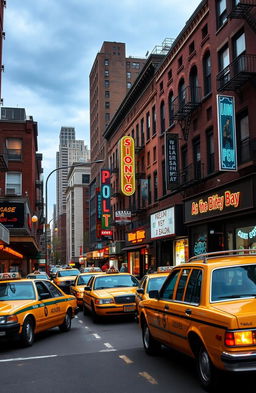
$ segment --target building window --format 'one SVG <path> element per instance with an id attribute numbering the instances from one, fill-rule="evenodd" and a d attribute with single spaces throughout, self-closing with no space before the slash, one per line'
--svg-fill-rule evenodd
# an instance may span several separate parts
<path id="1" fill-rule="evenodd" d="M 151 187 L 151 176 L 148 176 L 148 204 L 149 206 L 152 202 L 152 198 Z"/>
<path id="2" fill-rule="evenodd" d="M 150 166 L 150 151 L 148 151 L 147 154 L 147 166 Z"/>
<path id="3" fill-rule="evenodd" d="M 22 174 L 18 172 L 10 172 L 6 173 L 6 189 L 5 191 L 6 195 L 22 195 Z"/>
<path id="4" fill-rule="evenodd" d="M 208 34 L 208 25 L 207 24 L 205 25 L 204 26 L 201 31 L 202 33 L 202 41 Z"/>
<path id="5" fill-rule="evenodd" d="M 7 138 L 6 141 L 6 145 L 8 157 L 8 160 L 12 160 L 19 161 L 22 159 L 22 140 L 18 138 Z"/>
<path id="6" fill-rule="evenodd" d="M 146 137 L 148 141 L 150 138 L 150 114 L 151 113 L 147 112 L 146 117 Z"/>
<path id="7" fill-rule="evenodd" d="M 142 118 L 141 121 L 140 125 L 141 123 L 141 146 L 144 146 L 145 145 L 145 141 L 144 128 L 144 118 Z"/>
<path id="8" fill-rule="evenodd" d="M 161 94 L 163 91 L 163 81 L 160 82 L 160 88 L 159 86 L 160 92 Z"/>
<path id="9" fill-rule="evenodd" d="M 109 72 L 110 71 L 106 70 L 104 72 L 105 77 L 109 77 Z"/>
<path id="10" fill-rule="evenodd" d="M 130 89 L 132 85 L 132 83 L 131 82 L 127 82 L 127 88 Z"/>
<path id="11" fill-rule="evenodd" d="M 183 63 L 183 59 L 181 55 L 178 60 L 178 68 L 180 68 L 181 67 Z"/>
<path id="12" fill-rule="evenodd" d="M 110 121 L 110 113 L 105 113 L 105 120 L 106 122 Z"/>
<path id="13" fill-rule="evenodd" d="M 172 70 L 171 68 L 168 72 L 168 80 L 170 81 L 172 78 Z"/>
<path id="14" fill-rule="evenodd" d="M 160 105 L 160 121 L 161 129 L 161 133 L 162 135 L 165 131 L 165 104 L 163 100 Z"/>
<path id="15" fill-rule="evenodd" d="M 131 79 L 131 72 L 127 72 L 127 79 Z"/>
<path id="16" fill-rule="evenodd" d="M 166 180 L 165 165 L 165 160 L 163 160 L 162 163 L 162 185 L 163 189 L 162 190 L 163 196 L 166 195 L 167 190 L 166 185 Z"/>
<path id="17" fill-rule="evenodd" d="M 137 123 L 136 128 L 136 146 L 139 147 L 140 146 L 139 141 L 139 126 Z"/>
<path id="18" fill-rule="evenodd" d="M 110 85 L 109 80 L 105 80 L 104 83 L 105 88 L 109 88 Z"/>
<path id="19" fill-rule="evenodd" d="M 189 46 L 189 55 L 193 53 L 195 50 L 195 45 L 194 41 L 192 41 Z"/>
<path id="20" fill-rule="evenodd" d="M 217 29 L 219 29 L 227 20 L 227 15 L 226 0 L 217 0 L 216 5 L 216 9 L 217 25 Z"/>
<path id="21" fill-rule="evenodd" d="M 158 184 L 157 171 L 155 171 L 153 175 L 153 180 L 154 196 L 154 201 L 155 203 L 158 199 Z"/>
<path id="22" fill-rule="evenodd" d="M 209 131 L 208 131 L 206 135 L 207 143 L 207 173 L 209 174 L 213 173 L 215 169 L 214 158 L 214 144 L 213 131 L 211 130 Z"/>
<path id="23" fill-rule="evenodd" d="M 156 146 L 154 146 L 153 149 L 153 162 L 156 162 Z"/>
<path id="24" fill-rule="evenodd" d="M 200 140 L 199 138 L 193 141 L 193 149 L 194 167 L 194 178 L 196 179 L 200 179 L 201 177 L 201 162 L 200 145 Z"/>
<path id="25" fill-rule="evenodd" d="M 104 60 L 104 65 L 107 66 L 109 65 L 109 60 L 107 59 Z"/>
<path id="26" fill-rule="evenodd" d="M 169 126 L 173 125 L 174 121 L 174 107 L 173 103 L 174 99 L 173 93 L 174 92 L 170 91 L 168 99 L 169 109 Z"/>
<path id="27" fill-rule="evenodd" d="M 156 133 L 156 110 L 154 105 L 152 108 L 152 135 L 155 135 Z"/>
<path id="28" fill-rule="evenodd" d="M 129 68 L 130 68 L 130 62 L 126 62 L 126 67 Z"/>
<path id="29" fill-rule="evenodd" d="M 105 98 L 110 98 L 110 91 L 107 91 L 106 89 L 105 94 Z"/>
<path id="30" fill-rule="evenodd" d="M 204 55 L 203 62 L 203 67 L 204 85 L 204 94 L 205 96 L 211 92 L 211 62 L 210 53 L 208 52 Z"/>
<path id="31" fill-rule="evenodd" d="M 181 157 L 182 173 L 181 182 L 182 184 L 187 182 L 189 180 L 188 173 L 188 158 L 187 145 L 186 145 L 182 147 L 181 152 Z"/>
<path id="32" fill-rule="evenodd" d="M 229 53 L 229 49 L 227 45 L 226 45 L 219 51 L 218 55 L 219 69 L 219 71 L 225 70 L 223 73 L 223 82 L 224 84 L 228 82 L 230 78 L 230 71 L 228 65 L 229 67 L 230 62 Z"/>
<path id="33" fill-rule="evenodd" d="M 234 39 L 233 43 L 234 49 L 234 58 L 238 57 L 240 55 L 245 52 L 246 48 L 245 40 L 245 36 L 244 32 L 240 32 Z"/>
<path id="34" fill-rule="evenodd" d="M 89 184 L 90 182 L 90 175 L 88 174 L 82 174 L 82 183 L 85 184 Z"/>
<path id="35" fill-rule="evenodd" d="M 132 68 L 135 69 L 140 69 L 140 63 L 134 62 L 132 62 Z"/>
<path id="36" fill-rule="evenodd" d="M 110 108 L 110 102 L 105 102 L 105 108 L 108 109 Z"/>
<path id="37" fill-rule="evenodd" d="M 250 152 L 249 127 L 249 121 L 247 112 L 244 112 L 243 114 L 238 117 L 237 122 L 238 143 L 238 160 L 239 164 L 242 164 L 249 161 L 251 158 Z"/>
<path id="38" fill-rule="evenodd" d="M 182 80 L 179 82 L 178 92 L 179 102 L 179 108 L 182 110 L 185 104 L 186 100 L 186 92 L 184 79 L 180 79 Z"/>
<path id="39" fill-rule="evenodd" d="M 190 72 L 189 81 L 190 81 L 190 85 L 191 101 L 195 103 L 199 102 L 199 95 L 198 84 L 198 80 L 197 67 L 195 66 L 193 66 Z"/>

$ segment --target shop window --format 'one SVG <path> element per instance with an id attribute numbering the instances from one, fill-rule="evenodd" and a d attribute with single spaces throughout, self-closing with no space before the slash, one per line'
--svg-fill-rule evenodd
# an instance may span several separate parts
<path id="1" fill-rule="evenodd" d="M 238 144 L 237 148 L 238 154 L 238 164 L 242 164 L 249 161 L 252 158 L 250 153 L 250 149 L 249 128 L 249 123 L 248 114 L 249 113 L 245 112 L 237 118 L 237 132 L 238 134 L 237 138 Z"/>
<path id="2" fill-rule="evenodd" d="M 6 175 L 6 185 L 5 194 L 8 195 L 21 195 L 22 193 L 22 174 L 18 172 L 7 172 Z"/>
<path id="3" fill-rule="evenodd" d="M 7 150 L 8 160 L 12 160 L 19 161 L 22 159 L 22 140 L 19 138 L 7 138 L 6 141 L 6 146 Z"/>
<path id="4" fill-rule="evenodd" d="M 204 86 L 204 94 L 205 96 L 211 92 L 211 63 L 210 52 L 208 52 L 204 55 L 203 62 L 203 68 Z"/>
<path id="5" fill-rule="evenodd" d="M 192 234 L 192 247 L 191 252 L 192 250 L 192 255 L 197 255 L 201 254 L 206 253 L 208 249 L 207 238 L 207 228 L 205 227 L 201 228 L 197 228 L 197 232 Z"/>
<path id="6" fill-rule="evenodd" d="M 236 249 L 256 249 L 256 224 L 255 226 L 251 226 L 238 228 L 236 230 Z"/>
<path id="7" fill-rule="evenodd" d="M 227 13 L 226 0 L 217 0 L 216 3 L 216 9 L 217 25 L 217 29 L 219 29 L 227 20 Z"/>

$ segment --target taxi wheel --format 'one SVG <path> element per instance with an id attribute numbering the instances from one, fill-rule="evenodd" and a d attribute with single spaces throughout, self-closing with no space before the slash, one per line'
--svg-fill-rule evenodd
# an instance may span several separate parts
<path id="1" fill-rule="evenodd" d="M 24 322 L 23 325 L 21 335 L 21 342 L 24 347 L 32 346 L 34 342 L 34 323 L 32 319 L 33 318 L 27 317 Z"/>
<path id="2" fill-rule="evenodd" d="M 65 316 L 65 318 L 63 324 L 60 325 L 59 328 L 62 332 L 66 332 L 70 330 L 71 328 L 71 321 L 72 319 L 71 312 L 72 311 L 68 310 Z"/>
<path id="3" fill-rule="evenodd" d="M 159 353 L 161 348 L 161 344 L 153 338 L 149 330 L 149 328 L 146 322 L 145 321 L 142 327 L 142 335 L 144 348 L 147 354 L 151 355 L 155 355 Z"/>
<path id="4" fill-rule="evenodd" d="M 207 391 L 211 392 L 216 387 L 216 383 L 218 379 L 216 373 L 218 372 L 212 363 L 207 351 L 203 345 L 201 345 L 198 352 L 196 359 L 197 371 L 200 383 L 203 388 Z"/>
<path id="5" fill-rule="evenodd" d="M 83 303 L 83 314 L 86 315 L 87 315 L 87 309 L 85 305 L 85 303 Z"/>

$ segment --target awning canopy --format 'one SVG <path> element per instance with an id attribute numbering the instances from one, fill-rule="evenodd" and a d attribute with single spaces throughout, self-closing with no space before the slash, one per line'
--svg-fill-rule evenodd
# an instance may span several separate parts
<path id="1" fill-rule="evenodd" d="M 143 244 L 139 245 L 135 244 L 134 245 L 122 248 L 121 252 L 122 251 L 131 251 L 140 249 L 145 248 L 146 248 L 147 244 Z"/>

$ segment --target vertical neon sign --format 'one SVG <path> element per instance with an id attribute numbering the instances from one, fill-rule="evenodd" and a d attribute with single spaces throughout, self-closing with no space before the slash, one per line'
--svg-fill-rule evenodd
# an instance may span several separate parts
<path id="1" fill-rule="evenodd" d="M 133 195 L 135 191 L 135 160 L 134 139 L 129 136 L 123 136 L 120 141 L 120 171 L 121 187 L 121 191 L 124 195 L 129 196 Z"/>
<path id="2" fill-rule="evenodd" d="M 101 196 L 102 208 L 101 225 L 102 229 L 101 230 L 101 235 L 104 236 L 110 236 L 112 235 L 111 226 L 111 206 L 110 202 L 111 190 L 111 186 L 110 181 L 111 173 L 109 169 L 101 169 Z"/>

